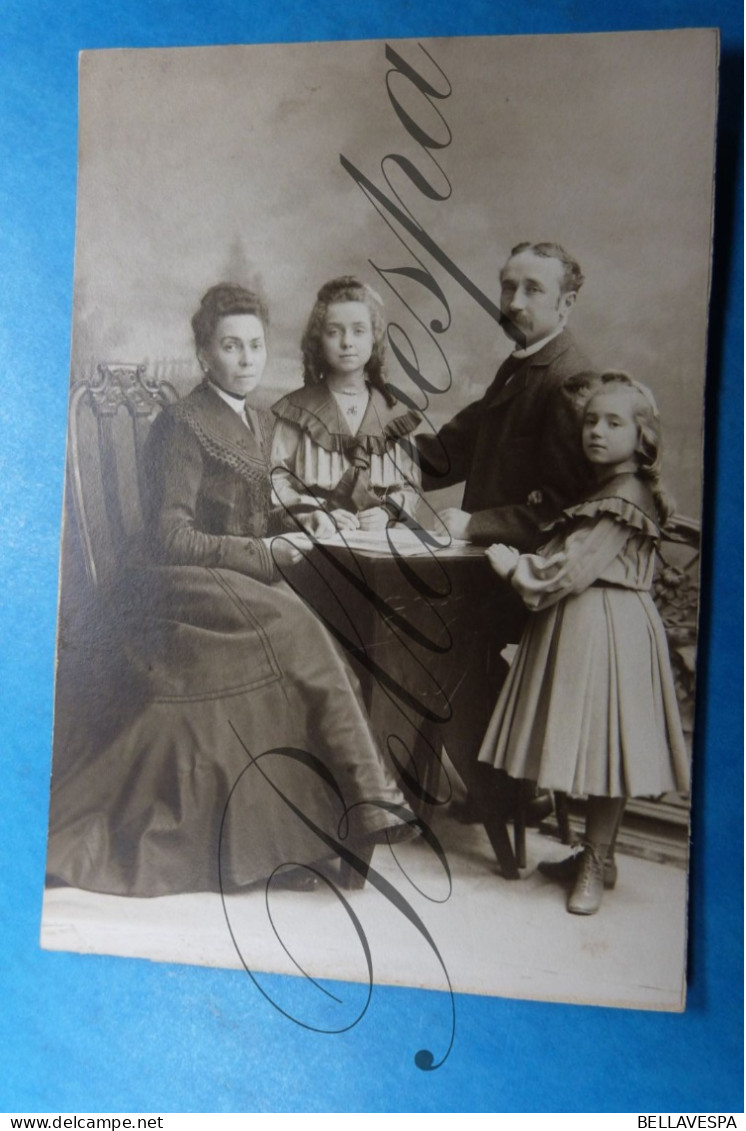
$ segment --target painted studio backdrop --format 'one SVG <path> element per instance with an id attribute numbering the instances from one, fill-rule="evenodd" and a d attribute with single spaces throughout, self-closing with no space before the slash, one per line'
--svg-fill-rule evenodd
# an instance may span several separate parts
<path id="1" fill-rule="evenodd" d="M 222 280 L 261 290 L 269 305 L 268 363 L 254 403 L 264 409 L 301 384 L 301 335 L 319 286 L 338 275 L 355 275 L 379 292 L 389 325 L 389 379 L 430 431 L 482 396 L 513 346 L 499 325 L 500 268 L 520 241 L 557 241 L 578 259 L 586 278 L 571 314 L 571 330 L 597 369 L 624 370 L 654 390 L 664 427 L 664 477 L 689 536 L 671 550 L 663 602 L 685 731 L 691 726 L 695 646 L 697 525 L 700 521 L 702 411 L 709 283 L 717 54 L 715 32 L 686 32 L 86 52 L 80 68 L 80 139 L 72 369 L 72 393 L 101 382 L 102 368 L 140 371 L 151 390 L 166 383 L 180 399 L 201 380 L 189 321 L 207 288 Z M 50 885 L 45 898 L 43 946 L 344 979 L 353 985 L 330 1005 L 310 982 L 305 1024 L 347 1023 L 362 1008 L 368 980 L 451 990 L 677 1010 L 684 1002 L 688 796 L 631 806 L 620 836 L 620 879 L 599 916 L 587 919 L 565 914 L 562 896 L 536 870 L 542 857 L 564 855 L 555 814 L 528 833 L 526 862 L 518 882 L 504 879 L 482 825 L 457 823 L 448 809 L 463 787 L 447 763 L 426 816 L 443 854 L 428 841 L 376 847 L 372 865 L 381 880 L 347 894 L 282 892 L 267 902 L 263 887 L 227 895 L 203 890 L 142 896 Z M 92 463 L 73 463 L 70 446 L 63 552 L 54 774 L 67 773 L 91 742 L 71 721 L 84 673 L 81 638 L 97 631 L 95 591 L 73 495 L 86 495 Z M 461 504 L 459 486 L 426 496 L 432 510 Z M 570 802 L 568 820 L 575 836 L 583 803 Z M 109 706 L 127 690 L 97 687 Z"/>

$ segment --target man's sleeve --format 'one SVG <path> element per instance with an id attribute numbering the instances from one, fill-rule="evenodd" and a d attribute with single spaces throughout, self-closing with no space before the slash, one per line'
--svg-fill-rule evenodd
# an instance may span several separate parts
<path id="1" fill-rule="evenodd" d="M 415 438 L 422 476 L 422 486 L 425 491 L 441 489 L 464 481 L 468 473 L 484 398 L 465 407 L 435 435 L 419 433 Z"/>
<path id="2" fill-rule="evenodd" d="M 472 514 L 468 524 L 467 536 L 470 541 L 479 544 L 504 543 L 515 547 L 523 553 L 534 552 L 546 537 L 542 532 L 540 525 L 550 517 L 550 509 L 543 505 L 516 504 L 481 510 Z"/>
<path id="3" fill-rule="evenodd" d="M 540 429 L 535 485 L 543 500 L 537 505 L 522 503 L 475 512 L 469 521 L 468 538 L 477 543 L 505 542 L 525 552 L 533 552 L 545 539 L 542 525 L 553 519 L 564 507 L 581 499 L 592 484 L 588 465 L 582 453 L 581 428 L 584 405 L 598 376 L 589 369 L 582 372 L 569 374 L 559 380 L 548 392 Z"/>
<path id="4" fill-rule="evenodd" d="M 591 370 L 570 374 L 555 385 L 548 395 L 543 422 L 540 451 L 540 476 L 538 486 L 546 506 L 554 513 L 582 498 L 591 485 L 592 480 L 589 467 L 582 450 L 582 422 L 585 405 L 598 378 Z"/>

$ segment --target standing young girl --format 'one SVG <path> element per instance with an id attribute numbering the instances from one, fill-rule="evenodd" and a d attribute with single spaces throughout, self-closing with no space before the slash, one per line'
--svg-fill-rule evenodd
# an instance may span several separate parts
<path id="1" fill-rule="evenodd" d="M 413 445 L 398 442 L 413 432 L 419 422 L 418 413 L 401 408 L 386 382 L 384 313 L 380 298 L 370 287 L 349 275 L 326 282 L 319 292 L 302 339 L 304 387 L 282 398 L 273 407 L 276 420 L 271 453 L 273 490 L 276 501 L 317 537 L 329 536 L 339 529 L 379 530 L 414 510 L 418 496 L 419 471 L 412 457 Z"/>
<path id="2" fill-rule="evenodd" d="M 523 555 L 511 547 L 496 544 L 487 551 L 492 567 L 515 588 L 534 615 L 529 620 L 478 756 L 516 778 L 534 780 L 540 787 L 588 797 L 583 853 L 563 863 L 539 865 L 544 874 L 575 880 L 567 905 L 569 912 L 589 915 L 599 910 L 604 888 L 614 886 L 613 849 L 626 797 L 658 795 L 688 788 L 688 758 L 682 733 L 664 628 L 650 594 L 660 529 L 672 508 L 659 484 L 660 422 L 651 391 L 621 373 L 606 373 L 585 407 L 582 435 L 583 448 L 596 477 L 598 488 L 581 502 L 567 508 L 553 525 L 551 538 L 538 555 Z"/>

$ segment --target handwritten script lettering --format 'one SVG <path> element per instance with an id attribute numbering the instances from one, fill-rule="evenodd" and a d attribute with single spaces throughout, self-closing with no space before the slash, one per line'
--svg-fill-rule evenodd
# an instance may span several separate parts
<path id="1" fill-rule="evenodd" d="M 437 604 L 452 594 L 448 570 L 434 553 L 447 534 L 434 511 L 421 496 L 419 505 L 437 534 L 411 514 L 401 514 L 401 522 L 423 543 L 424 557 L 405 558 L 390 537 L 388 563 L 378 575 L 352 548 L 332 549 L 310 536 L 312 549 L 302 554 L 304 562 L 280 570 L 284 579 L 317 616 L 366 676 L 372 728 L 384 730 L 381 738 L 401 784 L 420 805 L 435 808 L 450 800 L 451 784 L 442 766 L 442 742 L 438 728 L 452 717 L 448 695 L 433 674 L 434 658 L 448 654 L 454 646 L 449 626 Z M 388 379 L 399 402 L 421 413 L 427 425 L 430 399 L 450 389 L 452 373 L 441 339 L 452 324 L 451 311 L 443 287 L 432 271 L 443 271 L 500 324 L 501 311 L 415 217 L 411 194 L 440 205 L 452 198 L 452 185 L 439 159 L 453 141 L 442 107 L 453 91 L 447 76 L 422 44 L 415 63 L 387 43 L 385 89 L 391 109 L 417 151 L 415 160 L 403 153 L 389 152 L 381 158 L 382 189 L 341 153 L 340 163 L 408 254 L 407 262 L 392 267 L 369 263 L 406 312 L 400 321 L 389 321 L 385 333 L 399 375 Z M 416 1052 L 414 1063 L 425 1072 L 441 1067 L 449 1055 L 455 1035 L 455 1000 L 443 957 L 426 924 L 403 893 L 358 852 L 349 833 L 350 815 L 336 781 L 320 756 L 292 747 L 275 748 L 254 756 L 234 728 L 248 761 L 228 795 L 220 831 L 220 848 L 237 788 L 249 771 L 263 775 L 292 815 L 317 837 L 324 851 L 354 871 L 410 924 L 438 964 L 450 1002 L 450 1034 L 439 1057 L 425 1047 Z M 360 917 L 323 867 L 311 869 L 335 895 L 350 924 L 364 960 L 368 989 L 352 1018 L 316 1025 L 285 1008 L 258 981 L 245 959 L 224 893 L 224 914 L 238 956 L 257 988 L 276 1009 L 303 1027 L 330 1033 L 346 1032 L 361 1020 L 370 1005 L 375 960 Z M 306 814 L 301 803 L 275 784 L 267 770 L 275 759 L 289 759 L 316 775 L 343 811 L 334 836 Z M 448 885 L 443 902 L 450 897 L 451 876 L 445 851 L 426 821 L 408 814 L 437 860 Z M 271 913 L 272 878 L 266 887 L 267 917 L 286 954 L 316 992 L 338 1000 L 304 970 L 285 942 Z M 396 440 L 406 454 L 417 455 L 411 438 Z M 297 482 L 298 494 L 314 497 L 314 489 Z M 306 533 L 297 514 L 287 511 L 294 524 Z M 397 860 L 403 878 L 422 893 Z M 420 361 L 428 353 L 436 366 Z"/>
<path id="2" fill-rule="evenodd" d="M 333 1028 L 322 1028 L 291 1014 L 279 1004 L 259 982 L 245 959 L 225 895 L 222 871 L 222 852 L 225 830 L 229 819 L 232 800 L 245 774 L 255 768 L 279 796 L 292 814 L 317 836 L 329 855 L 336 857 L 365 876 L 366 882 L 374 887 L 384 899 L 410 923 L 427 945 L 441 969 L 450 1001 L 450 1030 L 446 1049 L 437 1061 L 433 1051 L 425 1048 L 418 1050 L 414 1059 L 418 1068 L 429 1071 L 440 1067 L 449 1055 L 455 1032 L 455 1006 L 453 992 L 444 962 L 436 943 L 426 925 L 408 900 L 379 872 L 364 860 L 347 841 L 349 811 L 344 808 L 335 837 L 312 820 L 295 800 L 278 787 L 262 763 L 277 758 L 286 758 L 298 763 L 316 775 L 321 782 L 343 806 L 343 795 L 333 775 L 322 760 L 308 751 L 296 748 L 274 748 L 254 757 L 237 731 L 232 728 L 247 757 L 247 765 L 233 784 L 225 805 L 220 827 L 218 861 L 222 904 L 227 926 L 237 954 L 245 970 L 264 997 L 280 1012 L 300 1026 L 320 1032 L 344 1032 L 356 1025 L 367 1010 L 373 985 L 373 958 L 360 920 L 345 897 L 331 878 L 317 869 L 312 869 L 335 894 L 353 926 L 365 959 L 368 982 L 364 1006 L 351 1021 Z M 432 849 L 450 883 L 450 874 L 445 854 L 436 836 L 423 821 L 418 822 L 423 839 Z M 296 963 L 297 967 L 320 992 L 326 991 Z M 398 811 L 392 803 L 378 802 L 379 806 Z M 279 941 L 289 955 L 288 950 L 272 922 Z M 265 887 L 268 901 L 271 888 L 271 878 Z"/>

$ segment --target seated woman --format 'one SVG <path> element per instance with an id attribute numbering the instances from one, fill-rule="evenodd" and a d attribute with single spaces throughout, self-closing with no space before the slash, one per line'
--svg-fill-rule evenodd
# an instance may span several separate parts
<path id="1" fill-rule="evenodd" d="M 339 843 L 365 857 L 365 845 L 410 835 L 414 820 L 378 752 L 363 709 L 355 676 L 322 625 L 278 576 L 302 555 L 287 539 L 263 540 L 271 532 L 269 454 L 271 424 L 246 399 L 260 382 L 266 362 L 267 311 L 259 297 L 238 286 L 223 284 L 209 289 L 192 320 L 198 358 L 206 377 L 189 396 L 163 410 L 151 428 L 146 453 L 152 496 L 145 563 L 124 573 L 119 612 L 131 671 L 140 677 L 135 709 L 105 745 L 78 759 L 52 786 L 48 871 L 53 877 L 81 888 L 137 896 L 241 887 L 264 879 L 285 865 L 305 865 L 333 855 Z M 313 887 L 314 876 L 288 868 L 277 873 L 289 886 Z"/>

